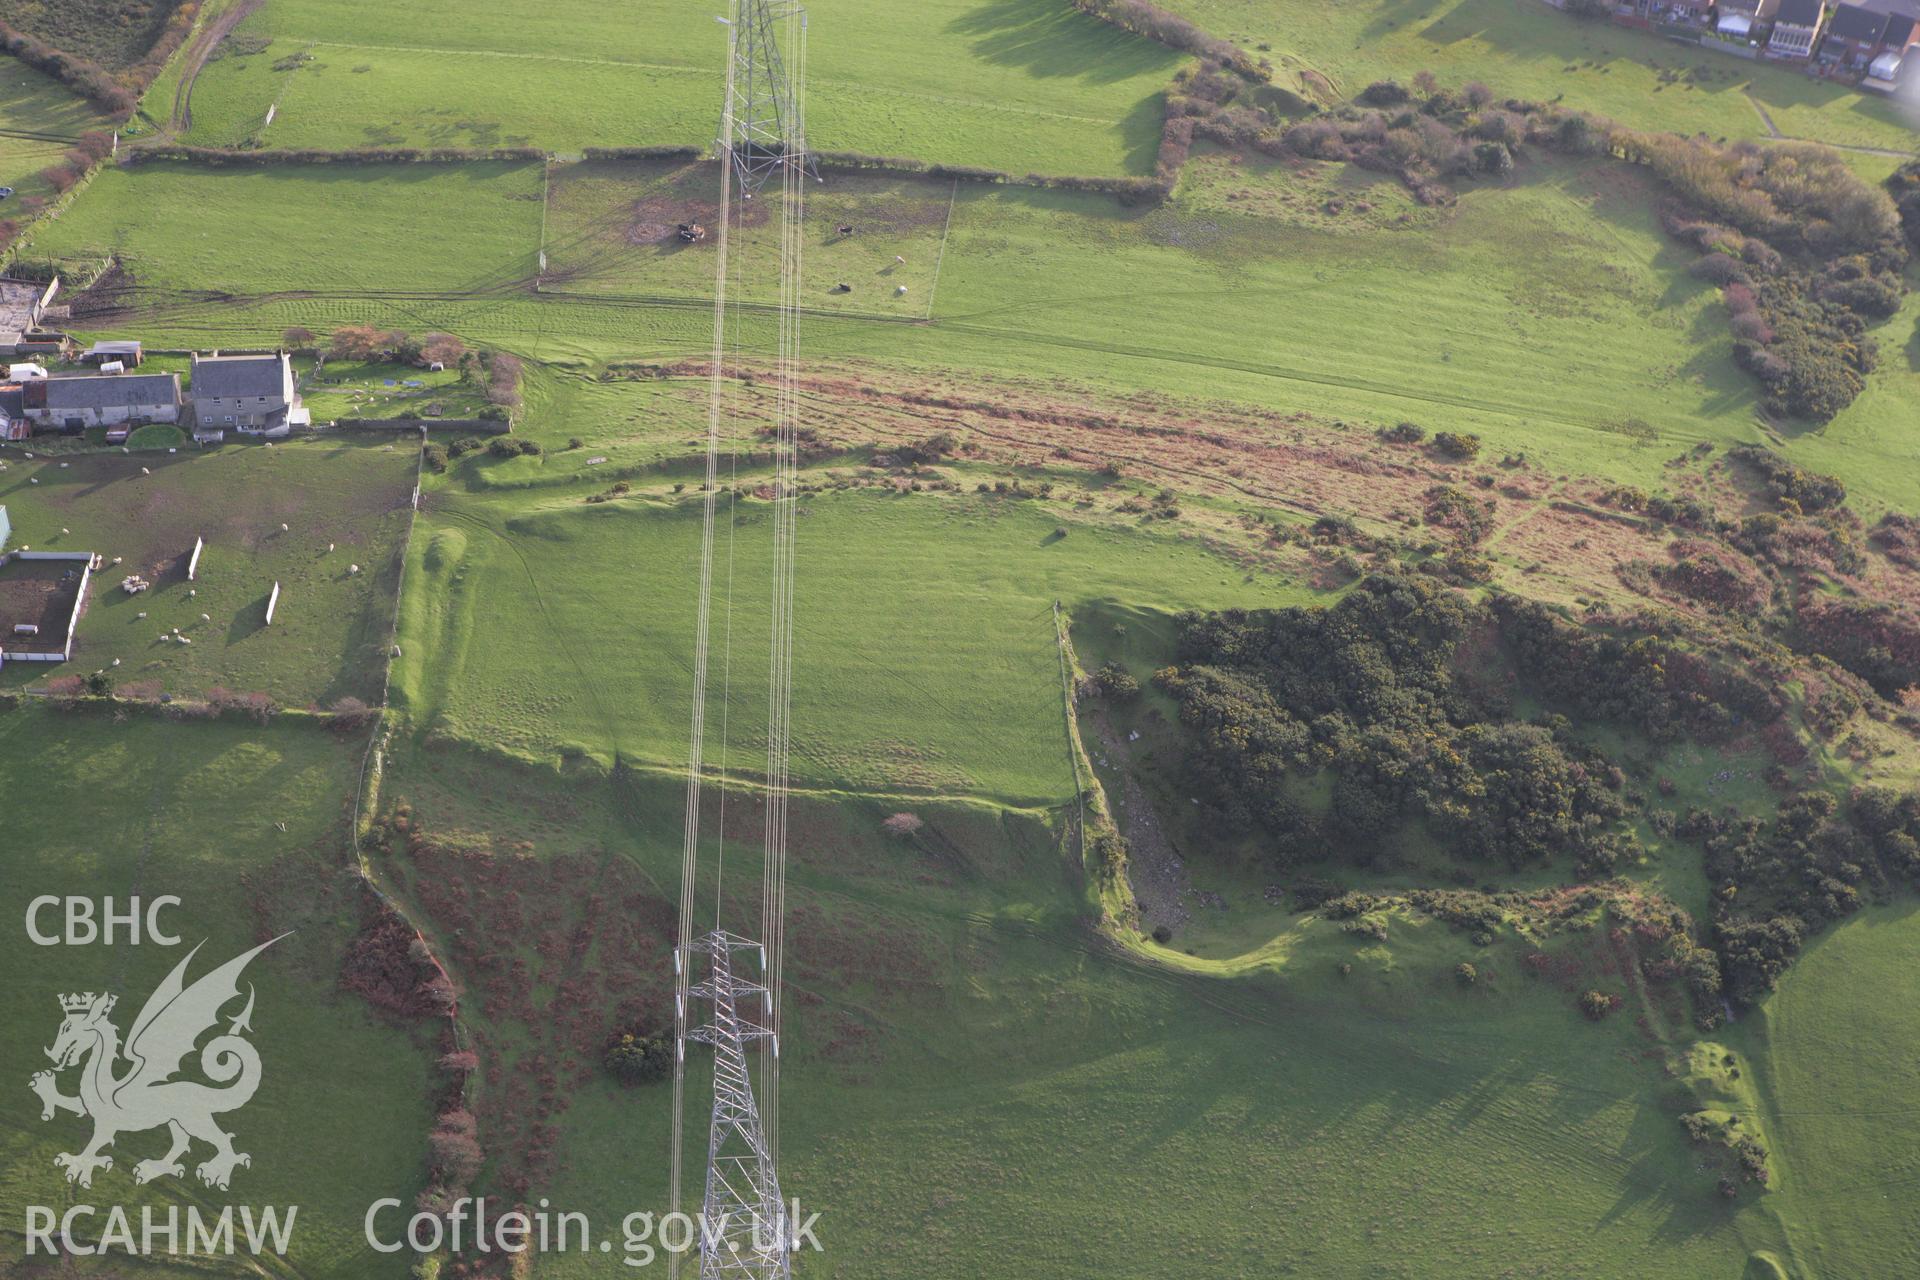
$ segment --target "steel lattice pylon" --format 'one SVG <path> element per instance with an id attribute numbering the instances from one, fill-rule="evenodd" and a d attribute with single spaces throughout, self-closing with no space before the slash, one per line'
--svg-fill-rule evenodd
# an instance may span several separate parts
<path id="1" fill-rule="evenodd" d="M 807 164 L 794 82 L 789 75 L 779 36 L 780 24 L 795 23 L 804 33 L 805 9 L 793 0 L 733 0 L 730 90 L 717 151 L 731 158 L 743 195 L 750 199 L 769 175 L 787 163 Z"/>
<path id="2" fill-rule="evenodd" d="M 703 1207 L 699 1277 L 752 1277 L 756 1280 L 788 1280 L 792 1273 L 791 1233 L 774 1163 L 763 1133 L 745 1050 L 746 1042 L 771 1037 L 771 1030 L 741 1014 L 741 1001 L 769 1008 L 768 988 L 736 975 L 732 959 L 738 950 L 763 954 L 759 944 L 718 929 L 693 942 L 692 951 L 707 958 L 707 978 L 689 989 L 690 997 L 711 1002 L 711 1022 L 688 1031 L 689 1038 L 714 1047 L 714 1079 L 707 1176 Z"/>

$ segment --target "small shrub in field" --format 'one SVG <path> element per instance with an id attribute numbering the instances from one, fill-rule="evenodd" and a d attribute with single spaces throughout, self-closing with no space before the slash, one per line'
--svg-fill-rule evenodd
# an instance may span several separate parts
<path id="1" fill-rule="evenodd" d="M 1454 971 L 1455 980 L 1461 985 L 1468 986 L 1476 983 L 1479 975 L 1475 966 L 1467 962 L 1461 962 Z"/>
<path id="2" fill-rule="evenodd" d="M 1130 699 L 1137 695 L 1140 687 L 1136 678 L 1117 662 L 1109 661 L 1091 678 L 1095 686 L 1105 696 L 1118 700 Z"/>
<path id="3" fill-rule="evenodd" d="M 664 1035 L 645 1037 L 629 1032 L 617 1036 L 608 1047 L 604 1060 L 607 1071 L 623 1085 L 632 1086 L 653 1082 L 665 1078 L 673 1065 L 673 1049 L 669 1038 Z"/>
<path id="4" fill-rule="evenodd" d="M 882 825 L 884 830 L 890 835 L 903 838 L 913 836 L 923 829 L 924 821 L 916 815 L 906 812 L 896 813 L 885 819 Z"/>
<path id="5" fill-rule="evenodd" d="M 1588 1019 L 1596 1022 L 1608 1017 L 1620 1003 L 1619 997 L 1591 988 L 1579 997 L 1579 1009 Z"/>
<path id="6" fill-rule="evenodd" d="M 1418 444 L 1426 438 L 1426 430 L 1411 421 L 1403 421 L 1391 427 L 1382 429 L 1379 434 L 1381 438 L 1391 443 L 1406 444 Z"/>
<path id="7" fill-rule="evenodd" d="M 1476 434 L 1445 431 L 1434 434 L 1434 445 L 1443 454 L 1449 457 L 1461 459 L 1471 459 L 1479 454 L 1482 443 L 1480 438 Z"/>
<path id="8" fill-rule="evenodd" d="M 1173 936 L 1172 931 L 1167 925 L 1159 925 L 1154 928 L 1152 932 L 1153 941 L 1163 946 L 1170 943 Z"/>

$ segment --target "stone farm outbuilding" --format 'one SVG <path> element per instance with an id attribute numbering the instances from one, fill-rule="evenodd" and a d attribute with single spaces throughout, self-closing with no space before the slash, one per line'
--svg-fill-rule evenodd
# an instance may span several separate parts
<path id="1" fill-rule="evenodd" d="M 179 421 L 180 393 L 178 374 L 144 374 L 95 375 L 38 379 L 22 384 L 27 418 L 40 430 L 78 431 L 88 427 Z"/>

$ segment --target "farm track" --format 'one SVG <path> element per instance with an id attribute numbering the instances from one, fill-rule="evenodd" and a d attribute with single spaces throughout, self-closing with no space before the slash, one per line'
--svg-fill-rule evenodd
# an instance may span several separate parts
<path id="1" fill-rule="evenodd" d="M 176 89 L 167 129 L 170 134 L 184 133 L 191 128 L 191 94 L 198 76 L 215 49 L 238 24 L 260 7 L 264 0 L 241 0 L 236 4 L 220 14 L 195 38 L 183 57 L 182 73 Z"/>
<path id="2" fill-rule="evenodd" d="M 21 140 L 54 143 L 74 143 L 80 140 L 75 136 L 4 128 L 0 128 L 0 138 L 12 138 Z"/>

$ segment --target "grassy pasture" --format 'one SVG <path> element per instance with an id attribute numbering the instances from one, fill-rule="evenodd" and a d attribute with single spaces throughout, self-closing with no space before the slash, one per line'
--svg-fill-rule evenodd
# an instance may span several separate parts
<path id="1" fill-rule="evenodd" d="M 8 686 L 107 667 L 119 684 L 151 684 L 160 692 L 192 696 L 219 684 L 240 692 L 265 691 L 281 704 L 299 706 L 351 695 L 376 701 L 415 464 L 413 448 L 351 440 L 276 446 L 230 445 L 207 452 L 105 454 L 27 459 L 9 448 L 0 493 L 13 524 L 13 544 L 49 550 L 89 550 L 124 561 L 97 572 L 71 664 L 6 668 Z M 185 580 L 186 562 L 198 535 L 207 539 L 195 582 Z M 283 585 L 274 623 L 266 626 L 264 609 L 274 581 Z M 154 586 L 130 596 L 118 584 L 136 571 Z M 193 642 L 185 646 L 157 638 L 176 627 Z"/>
<path id="2" fill-rule="evenodd" d="M 1265 45 L 1277 68 L 1276 81 L 1295 87 L 1304 72 L 1327 78 L 1341 97 L 1351 97 L 1377 78 L 1407 78 L 1426 68 L 1451 85 L 1481 80 L 1502 96 L 1564 101 L 1638 128 L 1736 138 L 1769 136 L 1762 110 L 1786 136 L 1833 143 L 1911 150 L 1915 141 L 1910 121 L 1880 96 L 1809 78 L 1799 72 L 1603 23 L 1587 23 L 1527 0 L 1170 0 L 1165 6 L 1250 49 Z"/>
<path id="3" fill-rule="evenodd" d="M 1512 184 L 1469 188 L 1452 211 L 1414 209 L 1397 188 L 1343 166 L 1242 161 L 1202 149 L 1172 203 L 1148 211 L 1077 193 L 841 177 L 816 192 L 808 225 L 805 340 L 815 355 L 947 369 L 971 368 L 1224 398 L 1373 425 L 1402 421 L 1481 434 L 1491 450 L 1526 453 L 1546 467 L 1659 487 L 1665 462 L 1684 447 L 1762 439 L 1754 383 L 1736 368 L 1717 292 L 1684 271 L 1689 256 L 1656 227 L 1657 192 L 1640 172 L 1615 164 L 1531 160 Z M 711 248 L 648 238 L 706 210 L 697 169 L 581 164 L 556 169 L 547 221 L 550 294 L 523 296 L 502 287 L 536 272 L 541 175 L 533 165 L 207 172 L 173 165 L 107 173 L 33 248 L 78 256 L 119 245 L 143 284 L 181 291 L 217 285 L 255 295 L 243 304 L 158 293 L 164 305 L 122 327 L 157 344 L 273 340 L 292 323 L 322 331 L 348 321 L 448 330 L 542 360 L 673 359 L 703 354 L 710 340 Z M 1884 357 L 1867 394 L 1822 431 L 1785 426 L 1780 445 L 1797 460 L 1841 476 L 1869 509 L 1906 505 L 1920 475 L 1920 449 L 1904 426 L 1916 395 L 1912 305 L 1877 330 Z M 741 230 L 736 291 L 751 303 L 765 297 L 771 221 Z M 747 348 L 772 346 L 770 317 L 747 306 L 732 323 Z"/>
<path id="4" fill-rule="evenodd" d="M 661 0 L 610 11 L 587 0 L 492 5 L 481 11 L 445 0 L 397 9 L 364 1 L 276 0 L 237 29 L 273 41 L 264 52 L 212 62 L 195 87 L 192 140 L 225 146 L 262 129 L 268 105 L 279 103 L 274 122 L 260 134 L 271 146 L 530 144 L 560 150 L 650 143 L 705 144 L 718 118 L 725 31 L 701 15 Z M 856 0 L 824 0 L 811 7 L 809 131 L 816 146 L 1026 170 L 1113 174 L 1150 169 L 1159 129 L 1158 94 L 1181 61 L 1179 55 L 1042 0 L 941 0 L 917 7 L 912 20 Z"/>
<path id="5" fill-rule="evenodd" d="M 1130 1276 L 1190 1275 L 1196 1266 L 1246 1275 L 1430 1275 L 1435 1257 L 1476 1273 L 1566 1274 L 1570 1239 L 1581 1242 L 1573 1274 L 1683 1276 L 1736 1273 L 1751 1250 L 1786 1250 L 1766 1203 L 1723 1201 L 1685 1143 L 1658 1049 L 1623 1016 L 1596 1027 L 1578 1018 L 1567 993 L 1525 975 L 1510 939 L 1483 950 L 1441 925 L 1394 917 L 1386 944 L 1360 943 L 1328 921 L 1291 917 L 1275 949 L 1275 973 L 1226 980 L 1147 967 L 1094 943 L 1081 921 L 1087 905 L 1035 816 L 942 801 L 836 797 L 795 800 L 790 988 L 782 1083 L 782 1182 L 822 1217 L 823 1254 L 803 1259 L 806 1276 L 873 1276 L 878 1255 L 930 1277 L 1001 1274 L 1009 1264 L 1051 1277 L 1104 1275 L 1120 1255 Z M 619 787 L 593 766 L 528 768 L 443 745 L 398 756 L 390 784 L 408 796 L 424 830 L 458 840 L 529 841 L 532 859 L 587 855 L 667 890 L 676 871 L 679 791 L 670 778 Z M 664 1086 L 620 1091 L 597 1079 L 573 1091 L 556 1125 L 568 1165 L 540 1194 L 600 1216 L 662 1201 L 669 1100 Z M 928 824 L 911 842 L 881 837 L 880 819 L 907 806 Z M 728 845 L 742 893 L 758 871 L 754 851 Z M 1451 968 L 1470 957 L 1487 976 L 1471 991 L 1454 983 Z M 555 1275 L 596 1274 L 591 1259 L 548 1259 Z M 859 959 L 888 947 L 883 972 Z"/>
<path id="6" fill-rule="evenodd" d="M 11 1084 L 0 1107 L 0 1191 L 7 1205 L 125 1204 L 137 1223 L 141 1204 L 216 1212 L 226 1203 L 299 1205 L 288 1265 L 304 1275 L 345 1279 L 376 1274 L 383 1261 L 364 1245 L 360 1222 L 370 1199 L 389 1194 L 409 1201 L 420 1185 L 429 1113 L 428 1047 L 373 1018 L 365 1006 L 337 989 L 337 964 L 358 921 L 351 915 L 306 917 L 295 934 L 256 958 L 245 976 L 258 989 L 252 1024 L 263 1065 L 260 1093 L 222 1120 L 253 1164 L 236 1172 L 230 1193 L 207 1191 L 192 1175 L 135 1187 L 132 1165 L 166 1150 L 164 1130 L 124 1133 L 113 1148 L 114 1169 L 97 1174 L 90 1192 L 68 1188 L 52 1157 L 83 1144 L 90 1127 L 68 1114 L 44 1123 L 26 1084 L 59 1026 L 58 994 L 90 990 L 119 994 L 114 1020 L 125 1034 L 147 995 L 193 944 L 206 942 L 189 975 L 196 977 L 261 940 L 255 907 L 297 885 L 324 902 L 340 882 L 346 836 L 343 806 L 360 764 L 357 746 L 310 727 L 171 723 L 144 716 L 116 724 L 106 714 L 66 714 L 30 707 L 0 714 L 0 785 L 6 793 L 1 898 L 10 923 L 0 944 L 0 1002 L 7 1034 L 0 1036 L 0 1069 Z M 41 894 L 127 897 L 176 894 L 183 902 L 162 917 L 183 944 L 36 946 L 22 927 L 28 901 Z M 0 1229 L 9 1256 L 17 1260 L 24 1246 L 17 1210 Z M 57 912 L 46 912 L 41 924 L 57 929 Z"/>
<path id="7" fill-rule="evenodd" d="M 990 796 L 1017 804 L 1058 803 L 1074 790 L 1066 754 L 1051 601 L 1114 593 L 1165 605 L 1277 602 L 1284 592 L 1179 539 L 1079 523 L 1055 509 L 1014 499 L 889 496 L 864 491 L 810 495 L 800 518 L 795 663 L 814 673 L 795 693 L 794 772 L 804 785 Z M 584 506 L 585 489 L 478 496 L 437 488 L 416 532 L 404 608 L 396 691 L 421 727 L 549 760 L 558 751 L 673 767 L 685 757 L 699 523 L 697 502 L 635 498 Z M 764 756 L 764 697 L 769 532 L 763 503 L 743 497 L 731 571 L 741 619 L 733 635 L 735 762 Z M 475 468 L 531 478 L 563 458 L 463 461 L 453 478 Z"/>
<path id="8" fill-rule="evenodd" d="M 1920 1231 L 1905 1208 L 1916 1173 L 1914 1151 L 1920 1128 L 1912 1103 L 1916 1070 L 1911 1048 L 1920 1032 L 1904 994 L 1920 955 L 1920 918 L 1911 902 L 1864 912 L 1817 941 L 1786 975 L 1751 1034 L 1766 1053 L 1767 1116 L 1780 1141 L 1782 1220 L 1811 1274 L 1905 1274 L 1920 1268 Z"/>
<path id="9" fill-rule="evenodd" d="M 109 168 L 98 175 L 85 198 L 35 236 L 33 252 L 58 257 L 86 257 L 117 252 L 142 287 L 199 291 L 347 290 L 374 296 L 412 291 L 470 292 L 496 287 L 533 274 L 537 252 L 542 178 L 539 164 L 409 165 L 320 165 L 262 169 L 211 169 L 157 162 L 130 169 Z"/>
<path id="10" fill-rule="evenodd" d="M 710 297 L 714 287 L 715 251 L 711 230 L 718 216 L 718 172 L 712 164 L 663 165 L 640 162 L 584 162 L 555 169 L 548 202 L 546 288 L 585 295 Z M 824 184 L 810 188 L 805 210 L 802 296 L 807 307 L 819 311 L 917 320 L 927 313 L 948 218 L 959 197 L 956 183 L 875 175 L 832 173 Z M 777 304 L 779 219 L 775 207 L 751 207 L 729 235 L 730 297 L 746 302 Z M 709 240 L 689 245 L 677 238 L 677 224 L 692 221 L 710 228 Z"/>
<path id="11" fill-rule="evenodd" d="M 72 139 L 104 124 L 87 103 L 57 82 L 13 58 L 0 55 L 0 185 L 15 187 L 16 194 L 0 204 L 0 220 L 20 219 L 20 202 L 28 196 L 49 196 L 51 190 L 37 177 L 39 171 L 58 161 L 71 143 L 59 139 Z M 52 135 L 40 137 L 22 137 L 17 134 Z"/>

